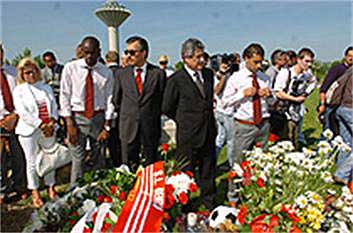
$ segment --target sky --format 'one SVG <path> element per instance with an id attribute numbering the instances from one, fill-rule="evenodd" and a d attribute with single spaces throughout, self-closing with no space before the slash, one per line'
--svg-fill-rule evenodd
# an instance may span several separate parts
<path id="1" fill-rule="evenodd" d="M 149 60 L 155 64 L 161 54 L 168 54 L 173 65 L 179 61 L 182 42 L 191 37 L 199 38 L 206 45 L 206 51 L 211 54 L 220 53 L 241 52 L 250 42 L 259 42 L 264 46 L 267 59 L 275 48 L 299 50 L 302 46 L 313 48 L 318 60 L 327 61 L 341 59 L 345 48 L 352 44 L 352 2 L 348 0 L 343 1 L 209 1 L 144 1 L 118 1 L 133 13 L 119 28 L 120 42 L 120 51 L 126 48 L 125 40 L 132 35 L 139 35 L 144 37 L 148 40 L 150 47 L 150 53 Z M 31 49 L 34 56 L 41 54 L 48 49 L 54 51 L 59 61 L 64 63 L 73 58 L 75 49 L 79 42 L 87 35 L 95 35 L 101 40 L 103 56 L 108 50 L 108 34 L 106 26 L 93 14 L 95 10 L 103 5 L 106 1 L 56 1 L 52 0 L 44 1 L 28 1 L 0 0 L 1 18 L 0 36 L 5 48 L 5 56 L 9 59 L 13 58 L 27 47 Z"/>

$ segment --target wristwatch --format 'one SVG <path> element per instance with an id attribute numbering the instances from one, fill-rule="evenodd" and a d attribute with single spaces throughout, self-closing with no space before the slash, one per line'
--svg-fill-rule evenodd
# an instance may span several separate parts
<path id="1" fill-rule="evenodd" d="M 104 130 L 108 132 L 110 132 L 111 128 L 109 125 L 104 125 Z"/>

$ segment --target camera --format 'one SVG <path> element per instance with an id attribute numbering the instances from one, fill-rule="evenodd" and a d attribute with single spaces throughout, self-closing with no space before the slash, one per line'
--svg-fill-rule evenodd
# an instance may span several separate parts
<path id="1" fill-rule="evenodd" d="M 211 66 L 212 69 L 217 72 L 218 71 L 219 71 L 221 63 L 222 64 L 227 64 L 228 66 L 228 68 L 227 73 L 228 73 L 232 74 L 233 72 L 238 70 L 237 67 L 237 65 L 235 63 L 236 58 L 234 54 L 229 54 L 225 53 L 223 54 L 218 54 L 211 56 L 210 60 Z"/>

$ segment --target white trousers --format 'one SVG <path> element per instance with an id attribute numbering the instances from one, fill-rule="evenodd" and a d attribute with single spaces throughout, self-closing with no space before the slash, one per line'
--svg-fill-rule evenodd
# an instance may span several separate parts
<path id="1" fill-rule="evenodd" d="M 23 149 L 25 155 L 26 163 L 26 169 L 28 189 L 33 190 L 39 188 L 39 177 L 36 171 L 36 161 L 37 155 L 40 149 L 40 148 L 44 148 L 49 149 L 55 144 L 56 140 L 55 136 L 49 137 L 44 137 L 41 130 L 37 129 L 32 135 L 28 136 L 19 136 L 19 141 Z M 55 183 L 55 171 L 53 171 L 44 176 L 45 185 L 49 186 L 53 186 Z"/>

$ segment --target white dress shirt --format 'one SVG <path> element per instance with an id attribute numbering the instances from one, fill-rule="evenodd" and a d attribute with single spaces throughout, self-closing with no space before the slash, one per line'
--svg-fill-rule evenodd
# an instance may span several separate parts
<path id="1" fill-rule="evenodd" d="M 10 73 L 7 68 L 6 66 L 2 66 L 3 70 L 8 82 L 11 93 L 13 93 L 13 91 L 16 85 L 16 79 L 15 75 L 11 74 Z M 4 99 L 3 101 L 3 96 L 1 88 L 0 89 L 0 119 L 3 119 L 6 115 L 10 114 L 5 108 Z"/>
<path id="2" fill-rule="evenodd" d="M 142 69 L 141 75 L 142 81 L 142 83 L 144 83 L 146 74 L 147 72 L 146 73 L 147 68 L 147 64 L 146 61 L 142 67 L 139 67 L 135 66 L 134 69 L 134 77 L 138 76 L 137 75 L 137 69 Z"/>
<path id="3" fill-rule="evenodd" d="M 72 111 L 79 111 L 81 112 L 85 110 L 85 89 L 86 77 L 88 73 L 87 65 L 84 59 L 80 59 L 69 62 L 65 65 L 62 73 L 60 93 L 60 115 L 64 117 L 72 116 Z M 92 68 L 92 75 L 94 86 L 94 111 L 105 110 L 105 119 L 108 120 L 112 119 L 114 111 L 114 107 L 112 103 L 113 87 L 113 74 L 111 70 L 99 62 Z"/>
<path id="4" fill-rule="evenodd" d="M 200 71 L 195 71 L 191 69 L 186 65 L 184 66 L 186 70 L 191 77 L 195 83 L 197 83 L 196 76 L 195 78 L 195 73 L 198 73 L 200 78 L 201 82 L 204 83 L 204 80 L 202 76 L 202 72 Z"/>
<path id="5" fill-rule="evenodd" d="M 252 97 L 245 97 L 243 93 L 246 88 L 252 87 L 252 72 L 245 67 L 232 75 L 229 79 L 225 88 L 223 95 L 222 101 L 225 107 L 234 106 L 234 118 L 241 120 L 250 121 L 254 120 L 253 108 L 253 104 Z M 265 88 L 269 88 L 270 81 L 268 76 L 261 72 L 257 72 L 257 80 L 261 89 Z M 261 103 L 262 117 L 266 118 L 270 116 L 268 109 L 268 104 L 267 102 L 269 98 L 261 97 Z"/>
<path id="6" fill-rule="evenodd" d="M 215 94 L 214 95 L 214 99 L 216 103 L 216 111 L 227 115 L 230 116 L 232 116 L 234 112 L 234 106 L 226 106 L 224 103 L 223 98 L 225 89 L 230 78 L 230 77 L 228 74 L 225 78 L 225 85 L 222 91 L 219 95 Z M 214 77 L 215 82 L 214 84 L 214 88 L 217 86 L 220 81 L 217 76 Z"/>

